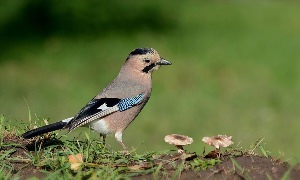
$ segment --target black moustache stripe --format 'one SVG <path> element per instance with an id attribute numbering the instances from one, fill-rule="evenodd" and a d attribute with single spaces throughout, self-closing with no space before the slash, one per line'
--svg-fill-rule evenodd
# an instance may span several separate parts
<path id="1" fill-rule="evenodd" d="M 154 63 L 151 64 L 145 67 L 142 71 L 145 73 L 147 73 L 157 65 Z"/>

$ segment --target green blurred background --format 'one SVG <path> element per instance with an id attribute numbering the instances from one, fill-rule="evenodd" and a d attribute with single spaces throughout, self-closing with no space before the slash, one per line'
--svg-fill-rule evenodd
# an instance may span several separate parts
<path id="1" fill-rule="evenodd" d="M 171 61 L 173 66 L 163 67 L 153 75 L 153 94 L 145 109 L 124 133 L 124 142 L 130 147 L 135 147 L 139 152 L 168 149 L 172 147 L 164 143 L 163 138 L 166 134 L 177 133 L 188 135 L 194 138 L 195 143 L 187 148 L 191 151 L 196 151 L 201 154 L 204 146 L 201 140 L 203 136 L 222 134 L 233 135 L 235 144 L 247 148 L 261 137 L 265 138 L 266 148 L 273 156 L 277 157 L 283 154 L 285 159 L 292 163 L 300 162 L 300 144 L 298 139 L 300 124 L 300 104 L 299 100 L 300 84 L 300 20 L 299 2 L 295 1 L 237 1 L 182 1 L 178 0 L 163 2 L 157 0 L 147 1 L 119 1 L 75 0 L 71 3 L 54 0 L 27 0 L 21 1 L 1 0 L 0 5 L 0 34 L 1 38 L 0 49 L 0 114 L 4 114 L 14 125 L 28 124 L 28 116 L 27 101 L 34 119 L 50 118 L 51 122 L 75 115 L 91 98 L 115 77 L 130 51 L 138 47 L 152 47 L 159 51 L 162 57 Z M 107 141 L 115 149 L 121 149 L 112 136 Z M 69 134 L 73 136 L 80 134 L 81 129 Z"/>

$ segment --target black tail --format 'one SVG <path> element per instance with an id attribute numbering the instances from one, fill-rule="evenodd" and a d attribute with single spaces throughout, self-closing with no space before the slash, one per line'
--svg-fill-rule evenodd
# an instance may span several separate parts
<path id="1" fill-rule="evenodd" d="M 65 128 L 63 127 L 68 123 L 66 122 L 61 121 L 51 124 L 38 128 L 31 130 L 27 132 L 22 135 L 23 138 L 27 139 L 46 133 L 51 132 L 57 130 Z"/>

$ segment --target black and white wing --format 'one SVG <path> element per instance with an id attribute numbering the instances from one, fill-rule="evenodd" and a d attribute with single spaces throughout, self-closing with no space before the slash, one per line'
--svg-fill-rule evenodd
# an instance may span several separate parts
<path id="1" fill-rule="evenodd" d="M 118 111 L 124 111 L 133 107 L 137 105 L 142 102 L 144 96 L 143 94 L 139 94 L 139 95 L 132 97 L 120 99 L 118 98 L 108 98 L 94 99 L 90 101 L 87 105 L 80 110 L 80 111 L 65 127 L 69 129 L 69 132 L 76 128 L 77 127 L 82 126 L 95 120 L 100 119 L 108 115 Z"/>

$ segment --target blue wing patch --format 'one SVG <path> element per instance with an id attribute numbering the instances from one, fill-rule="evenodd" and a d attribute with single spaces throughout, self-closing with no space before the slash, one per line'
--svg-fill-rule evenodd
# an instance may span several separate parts
<path id="1" fill-rule="evenodd" d="M 69 120 L 68 124 L 64 127 L 69 128 L 69 132 L 75 128 L 88 123 L 95 120 L 117 111 L 121 111 L 121 112 L 131 108 L 141 103 L 143 99 L 144 95 L 145 94 L 140 94 L 138 95 L 133 97 L 120 99 L 118 98 L 110 98 L 92 99 L 85 107 L 81 109 L 79 113 L 70 121 Z M 104 103 L 108 108 L 109 106 L 109 108 L 105 110 L 99 109 Z"/>
<path id="2" fill-rule="evenodd" d="M 139 104 L 143 100 L 144 94 L 140 94 L 134 97 L 127 98 L 121 99 L 117 106 L 118 106 L 119 110 L 120 112 L 121 110 L 121 112 L 126 110 L 134 106 Z"/>

